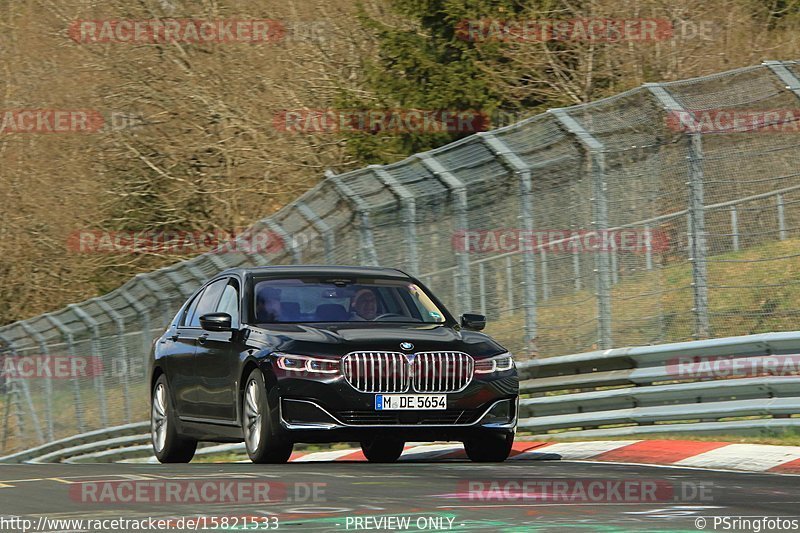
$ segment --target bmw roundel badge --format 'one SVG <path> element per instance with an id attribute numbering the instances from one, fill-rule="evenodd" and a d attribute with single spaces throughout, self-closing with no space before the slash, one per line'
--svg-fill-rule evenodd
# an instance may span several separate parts
<path id="1" fill-rule="evenodd" d="M 408 342 L 402 342 L 400 345 L 400 347 L 404 350 L 411 350 L 415 347 L 414 346 L 412 343 Z"/>

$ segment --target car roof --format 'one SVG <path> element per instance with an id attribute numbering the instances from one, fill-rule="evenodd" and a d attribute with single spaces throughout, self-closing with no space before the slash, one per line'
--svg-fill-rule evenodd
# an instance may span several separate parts
<path id="1" fill-rule="evenodd" d="M 218 275 L 231 275 L 235 274 L 244 276 L 251 275 L 290 275 L 323 276 L 337 275 L 350 276 L 374 276 L 403 279 L 407 279 L 411 276 L 400 270 L 391 268 L 341 265 L 275 265 L 258 267 L 234 268 L 223 271 Z"/>

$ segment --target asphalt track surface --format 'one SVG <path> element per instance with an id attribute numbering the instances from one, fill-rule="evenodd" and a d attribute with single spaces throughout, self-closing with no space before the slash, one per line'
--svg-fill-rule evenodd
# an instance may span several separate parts
<path id="1" fill-rule="evenodd" d="M 510 461 L 500 464 L 478 464 L 458 461 L 406 462 L 384 465 L 361 463 L 297 463 L 281 465 L 256 465 L 240 463 L 172 465 L 129 464 L 39 465 L 0 465 L 0 514 L 3 518 L 22 517 L 37 523 L 42 515 L 52 519 L 170 518 L 174 528 L 181 517 L 273 517 L 270 530 L 297 531 L 387 531 L 405 528 L 388 522 L 376 522 L 382 517 L 408 517 L 411 531 L 697 531 L 697 517 L 707 518 L 705 531 L 712 531 L 713 516 L 800 516 L 800 476 L 741 473 L 617 464 L 559 461 Z M 283 487 L 272 502 L 230 503 L 145 501 L 133 502 L 87 501 L 80 491 L 86 483 L 131 482 L 145 483 L 167 480 L 185 482 L 191 480 L 236 481 L 247 483 L 257 480 Z M 637 483 L 648 481 L 676 488 L 673 493 L 657 491 L 657 501 L 542 501 L 533 492 L 468 492 L 469 484 L 491 480 L 541 482 L 545 480 L 566 481 L 571 489 L 594 481 L 603 484 L 613 480 Z M 52 526 L 38 531 L 69 530 Z M 7 521 L 2 531 L 16 531 Z M 309 495 L 311 486 L 317 486 L 316 497 Z M 744 527 L 726 530 L 753 531 Z"/>

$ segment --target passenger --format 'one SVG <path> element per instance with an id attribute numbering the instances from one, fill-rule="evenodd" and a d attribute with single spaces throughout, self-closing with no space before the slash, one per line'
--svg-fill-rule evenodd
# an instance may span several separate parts
<path id="1" fill-rule="evenodd" d="M 372 289 L 365 288 L 357 291 L 351 300 L 350 309 L 352 319 L 357 321 L 364 320 L 374 320 L 378 314 L 378 305 L 377 298 Z"/>
<path id="2" fill-rule="evenodd" d="M 279 322 L 281 318 L 281 311 L 280 290 L 272 287 L 268 287 L 258 292 L 256 300 L 256 321 L 259 323 L 270 323 Z"/>

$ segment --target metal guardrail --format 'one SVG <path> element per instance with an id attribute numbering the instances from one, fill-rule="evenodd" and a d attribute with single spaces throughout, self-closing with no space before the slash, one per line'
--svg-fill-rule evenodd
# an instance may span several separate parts
<path id="1" fill-rule="evenodd" d="M 33 464 L 56 463 L 107 463 L 134 460 L 140 460 L 144 462 L 157 462 L 152 448 L 149 422 L 139 422 L 97 431 L 93 431 L 63 439 L 0 458 L 0 463 L 26 463 Z M 200 443 L 194 456 L 201 456 L 225 453 L 236 453 L 246 457 L 245 443 Z M 300 451 L 308 445 L 300 444 L 295 447 Z"/>
<path id="2" fill-rule="evenodd" d="M 800 366 L 776 369 L 776 376 L 766 372 L 750 375 L 741 373 L 714 371 L 682 374 L 678 361 L 712 364 L 720 358 L 730 358 L 740 368 L 760 368 L 763 358 L 774 355 L 791 355 L 800 353 L 800 332 L 773 333 L 651 346 L 615 349 L 523 362 L 518 365 L 522 377 L 521 392 L 525 397 L 520 402 L 520 429 L 543 438 L 590 438 L 606 436 L 660 433 L 724 433 L 761 432 L 774 429 L 800 428 L 800 406 Z"/>
<path id="3" fill-rule="evenodd" d="M 57 462 L 69 456 L 71 450 L 78 450 L 77 455 L 84 447 L 88 449 L 102 447 L 102 443 L 112 442 L 132 436 L 138 436 L 149 431 L 150 422 L 138 422 L 119 426 L 93 431 L 58 440 L 13 454 L 0 457 L 0 463 L 12 463 L 33 462 L 46 458 L 43 462 Z"/>

